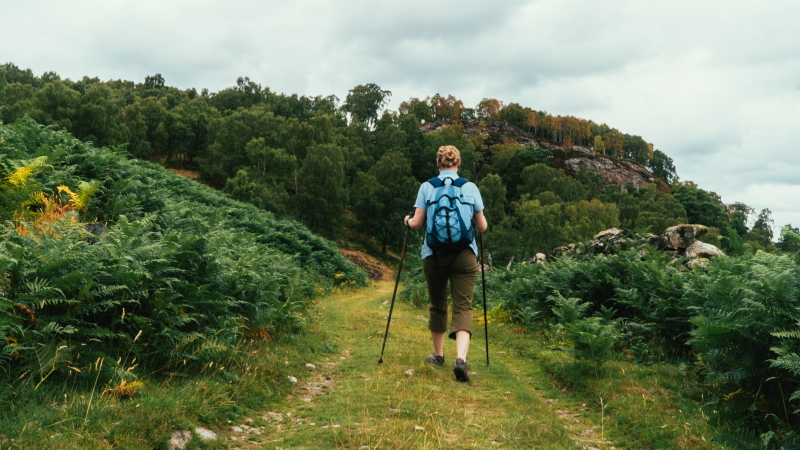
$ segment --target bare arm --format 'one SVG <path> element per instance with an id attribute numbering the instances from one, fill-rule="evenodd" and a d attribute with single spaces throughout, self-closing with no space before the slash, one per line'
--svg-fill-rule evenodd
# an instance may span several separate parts
<path id="1" fill-rule="evenodd" d="M 426 216 L 426 210 L 421 208 L 416 208 L 413 217 L 407 215 L 403 220 L 405 224 L 414 230 L 419 230 L 425 224 Z"/>
<path id="2" fill-rule="evenodd" d="M 488 228 L 488 224 L 486 219 L 482 210 L 475 213 L 473 219 L 475 230 L 481 233 L 485 232 Z"/>

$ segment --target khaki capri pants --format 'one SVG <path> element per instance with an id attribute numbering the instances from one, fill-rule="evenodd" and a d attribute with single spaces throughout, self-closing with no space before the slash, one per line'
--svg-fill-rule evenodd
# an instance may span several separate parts
<path id="1" fill-rule="evenodd" d="M 435 332 L 445 332 L 447 328 L 447 288 L 449 280 L 453 307 L 449 338 L 454 339 L 457 331 L 466 331 L 472 334 L 472 299 L 475 281 L 479 269 L 476 256 L 468 246 L 458 253 L 438 255 L 433 255 L 421 261 L 427 284 L 430 301 L 429 310 L 430 315 L 429 330 Z"/>

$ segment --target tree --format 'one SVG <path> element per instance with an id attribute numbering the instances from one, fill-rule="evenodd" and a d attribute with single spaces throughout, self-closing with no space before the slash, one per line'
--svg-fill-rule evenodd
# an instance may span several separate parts
<path id="1" fill-rule="evenodd" d="M 800 253 L 800 228 L 792 228 L 791 224 L 787 224 L 782 229 L 781 234 L 781 238 L 776 245 L 777 248 L 786 253 Z"/>
<path id="2" fill-rule="evenodd" d="M 4 66 L 0 66 L 0 106 L 5 105 L 5 89 L 7 84 L 6 75 L 6 70 Z M 2 110 L 0 110 L 0 122 L 2 118 Z"/>
<path id="3" fill-rule="evenodd" d="M 126 142 L 127 132 L 124 123 L 123 111 L 124 100 L 117 92 L 104 83 L 89 85 L 81 99 L 75 123 L 74 133 L 84 139 L 91 140 L 98 146 L 118 145 Z M 44 91 L 47 87 L 55 85 L 61 81 L 57 81 L 46 85 Z"/>
<path id="4" fill-rule="evenodd" d="M 366 85 L 359 85 L 350 90 L 342 107 L 343 110 L 351 115 L 351 120 L 357 122 L 364 123 L 368 128 L 372 129 L 378 118 L 378 111 L 388 103 L 388 99 L 391 95 L 391 91 L 383 90 L 376 84 L 371 83 Z"/>
<path id="5" fill-rule="evenodd" d="M 522 128 L 524 125 L 528 114 L 526 114 L 525 109 L 517 103 L 510 103 L 502 108 L 498 114 L 499 120 L 504 120 L 515 126 Z"/>
<path id="6" fill-rule="evenodd" d="M 157 89 L 165 87 L 165 80 L 161 74 L 157 73 L 156 75 L 150 76 L 145 76 L 144 89 Z"/>
<path id="7" fill-rule="evenodd" d="M 722 229 L 729 225 L 729 220 L 727 210 L 717 194 L 709 192 L 699 188 L 695 183 L 689 181 L 680 183 L 675 186 L 674 196 L 681 204 L 686 212 L 689 223 L 716 227 Z"/>
<path id="8" fill-rule="evenodd" d="M 353 212 L 358 216 L 358 226 L 361 231 L 375 237 L 378 241 L 384 254 L 390 246 L 398 250 L 402 243 L 402 218 L 409 213 L 413 204 L 418 185 L 417 181 L 411 176 L 411 166 L 399 151 L 385 154 L 367 173 L 359 173 L 355 182 L 352 194 L 352 204 Z"/>
<path id="9" fill-rule="evenodd" d="M 542 205 L 536 200 L 531 200 L 523 203 L 517 212 L 521 227 L 522 237 L 522 252 L 519 256 L 523 260 L 532 256 L 536 253 L 548 253 L 554 248 L 562 244 L 565 237 L 565 230 L 560 205 Z"/>
<path id="10" fill-rule="evenodd" d="M 435 120 L 447 120 L 456 121 L 460 119 L 461 115 L 465 108 L 463 102 L 452 95 L 444 97 L 437 93 L 431 99 L 431 108 L 433 112 L 433 116 Z"/>
<path id="11" fill-rule="evenodd" d="M 527 115 L 525 125 L 529 126 L 529 127 L 533 128 L 533 132 L 535 136 L 537 131 L 537 127 L 541 124 L 541 119 L 537 112 L 532 112 Z"/>
<path id="12" fill-rule="evenodd" d="M 595 152 L 600 154 L 604 154 L 605 152 L 605 145 L 602 136 L 598 135 L 597 135 L 595 136 L 594 137 L 594 142 L 593 147 Z"/>
<path id="13" fill-rule="evenodd" d="M 607 140 L 605 144 L 607 154 L 613 156 L 622 157 L 624 154 L 624 145 L 625 139 L 624 135 L 614 130 L 610 135 L 606 137 Z"/>
<path id="14" fill-rule="evenodd" d="M 502 179 L 499 175 L 491 174 L 482 179 L 479 186 L 485 209 L 484 213 L 487 219 L 499 224 L 504 218 L 506 214 L 505 210 L 506 200 L 506 189 L 503 185 Z"/>
<path id="15" fill-rule="evenodd" d="M 42 124 L 52 124 L 65 129 L 70 132 L 74 132 L 74 126 L 78 120 L 78 111 L 80 107 L 81 99 L 81 94 L 71 88 L 61 81 L 56 81 L 47 85 L 33 94 L 32 104 L 33 108 L 29 113 L 33 119 Z M 81 133 L 77 135 L 82 138 L 86 135 Z"/>
<path id="16" fill-rule="evenodd" d="M 745 237 L 745 240 L 750 243 L 755 242 L 761 247 L 767 249 L 772 243 L 774 221 L 771 216 L 771 210 L 764 208 L 758 215 L 752 227 Z"/>
<path id="17" fill-rule="evenodd" d="M 491 120 L 497 120 L 500 112 L 503 107 L 503 103 L 496 99 L 483 98 L 479 103 L 476 108 L 476 114 L 478 118 L 486 119 Z"/>
<path id="18" fill-rule="evenodd" d="M 564 201 L 571 202 L 582 200 L 586 198 L 586 189 L 579 181 L 565 175 L 564 171 L 560 169 L 555 169 L 540 163 L 525 167 L 522 171 L 521 178 L 522 184 L 517 187 L 519 196 L 527 194 L 532 198 L 546 191 L 550 191 Z"/>
<path id="19" fill-rule="evenodd" d="M 210 96 L 209 101 L 210 105 L 216 108 L 221 112 L 232 110 L 234 111 L 241 107 L 248 108 L 265 103 L 270 95 L 269 88 L 262 88 L 262 86 L 250 80 L 249 77 L 238 77 L 236 81 L 236 86 L 225 89 Z"/>
<path id="20" fill-rule="evenodd" d="M 333 144 L 318 144 L 310 146 L 307 150 L 307 155 L 299 172 L 298 191 L 295 200 L 295 204 L 298 218 L 309 226 L 312 230 L 325 233 L 330 237 L 336 236 L 340 229 L 340 224 L 347 204 L 348 194 L 345 185 L 345 165 L 343 152 L 341 148 Z"/>
<path id="21" fill-rule="evenodd" d="M 671 184 L 676 180 L 677 175 L 673 160 L 664 153 L 659 150 L 654 150 L 653 155 L 645 164 L 648 169 L 654 174 L 669 184 Z"/>
<path id="22" fill-rule="evenodd" d="M 423 100 L 411 97 L 407 102 L 402 102 L 399 107 L 398 111 L 401 117 L 408 115 L 413 115 L 417 120 L 417 125 L 421 122 L 428 122 L 432 120 L 432 110 L 429 104 L 430 97 L 428 97 Z"/>
<path id="23" fill-rule="evenodd" d="M 593 199 L 589 201 L 584 200 L 568 205 L 564 209 L 566 238 L 571 241 L 582 241 L 587 240 L 599 232 L 615 226 L 619 226 L 618 210 L 615 204 L 606 204 L 597 199 Z"/>
<path id="24" fill-rule="evenodd" d="M 529 147 L 518 149 L 510 158 L 504 169 L 497 171 L 501 175 L 508 190 L 509 200 L 520 196 L 519 187 L 523 182 L 521 176 L 523 169 L 531 165 L 538 164 L 550 165 L 549 157 L 553 154 L 549 150 L 542 148 L 536 148 Z"/>
<path id="25" fill-rule="evenodd" d="M 730 217 L 732 228 L 741 236 L 745 236 L 749 230 L 748 226 L 749 218 L 754 214 L 755 210 L 750 206 L 740 202 L 736 202 L 727 206 Z"/>

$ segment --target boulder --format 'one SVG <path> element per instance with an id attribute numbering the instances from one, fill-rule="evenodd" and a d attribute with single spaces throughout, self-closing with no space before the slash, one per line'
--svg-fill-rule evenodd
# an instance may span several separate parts
<path id="1" fill-rule="evenodd" d="M 189 442 L 191 441 L 192 435 L 191 431 L 185 430 L 183 431 L 177 431 L 173 433 L 169 442 L 170 448 L 172 450 L 184 450 Z"/>
<path id="2" fill-rule="evenodd" d="M 700 241 L 696 241 L 686 248 L 685 256 L 689 257 L 712 258 L 725 255 L 725 253 L 714 245 L 706 243 Z"/>
<path id="3" fill-rule="evenodd" d="M 217 439 L 217 435 L 213 431 L 203 428 L 196 428 L 195 433 L 199 436 L 201 440 L 206 441 L 214 441 Z"/>
<path id="4" fill-rule="evenodd" d="M 568 253 L 577 254 L 581 254 L 582 252 L 580 247 L 573 243 L 566 246 L 561 246 L 556 248 L 551 251 L 551 256 L 557 257 L 562 256 Z"/>
<path id="5" fill-rule="evenodd" d="M 703 268 L 707 267 L 710 261 L 706 258 L 698 257 L 696 257 L 683 264 L 688 268 L 692 268 L 696 266 Z"/>
<path id="6" fill-rule="evenodd" d="M 534 264 L 538 264 L 544 266 L 546 261 L 547 257 L 545 254 L 541 253 L 537 253 L 535 256 L 526 261 L 521 264 L 525 265 Z"/>
<path id="7" fill-rule="evenodd" d="M 592 240 L 587 243 L 588 248 L 591 253 L 598 254 L 606 254 L 613 253 L 618 249 L 628 248 L 633 241 L 633 236 L 629 231 L 613 227 L 595 235 Z"/>
<path id="8" fill-rule="evenodd" d="M 659 244 L 659 248 L 666 250 L 672 250 L 682 252 L 696 242 L 698 238 L 704 235 L 708 232 L 708 228 L 704 225 L 692 224 L 682 224 L 668 228 L 662 235 Z"/>

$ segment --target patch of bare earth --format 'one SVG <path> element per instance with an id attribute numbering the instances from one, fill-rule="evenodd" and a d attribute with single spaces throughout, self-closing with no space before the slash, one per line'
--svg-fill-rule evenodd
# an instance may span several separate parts
<path id="1" fill-rule="evenodd" d="M 339 251 L 344 257 L 367 272 L 369 278 L 374 281 L 392 281 L 392 270 L 386 265 L 377 259 L 365 253 L 354 250 L 342 250 Z"/>
<path id="2" fill-rule="evenodd" d="M 199 177 L 200 173 L 199 171 L 191 170 L 177 169 L 173 168 L 169 170 L 171 170 L 178 174 L 179 175 L 189 178 L 193 179 L 197 179 Z"/>

